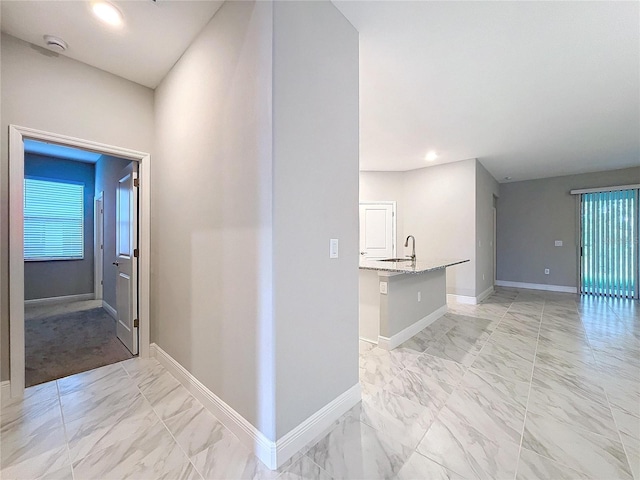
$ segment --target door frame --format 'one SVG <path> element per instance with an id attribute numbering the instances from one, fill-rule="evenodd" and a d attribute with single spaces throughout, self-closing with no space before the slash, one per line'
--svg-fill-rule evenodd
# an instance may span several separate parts
<path id="1" fill-rule="evenodd" d="M 94 199 L 94 223 L 95 227 L 94 234 L 94 297 L 97 301 L 103 299 L 104 256 L 104 193 L 102 190 Z"/>
<path id="2" fill-rule="evenodd" d="M 151 169 L 150 154 L 120 147 L 15 125 L 9 125 L 9 280 L 8 284 L 9 294 L 10 382 L 11 397 L 18 397 L 24 395 L 25 381 L 25 341 L 24 318 L 24 214 L 23 210 L 24 156 L 24 139 L 30 139 L 72 147 L 118 157 L 138 162 L 140 183 L 139 190 L 139 225 L 138 248 L 140 253 L 138 258 L 139 278 L 138 296 L 139 300 L 139 356 L 144 358 L 149 357 L 150 335 L 150 320 L 149 316 L 150 298 L 150 185 Z"/>
<path id="3" fill-rule="evenodd" d="M 360 201 L 358 206 L 367 205 L 380 205 L 391 206 L 392 210 L 392 258 L 396 258 L 397 254 L 397 201 Z M 360 253 L 360 243 L 361 239 L 359 239 L 358 250 Z M 361 220 L 359 218 L 359 223 Z M 359 234 L 360 236 L 360 229 Z"/>

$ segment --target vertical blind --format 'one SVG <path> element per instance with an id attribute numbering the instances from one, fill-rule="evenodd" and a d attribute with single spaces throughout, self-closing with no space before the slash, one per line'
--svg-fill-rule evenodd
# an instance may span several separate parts
<path id="1" fill-rule="evenodd" d="M 605 295 L 620 297 L 633 298 L 636 293 L 638 277 L 638 189 L 585 193 L 581 195 L 581 293 Z"/>
<path id="2" fill-rule="evenodd" d="M 84 255 L 84 188 L 83 184 L 68 183 L 31 178 L 25 178 L 24 183 L 24 259 L 29 261 L 42 260 L 59 260 L 82 259 Z"/>

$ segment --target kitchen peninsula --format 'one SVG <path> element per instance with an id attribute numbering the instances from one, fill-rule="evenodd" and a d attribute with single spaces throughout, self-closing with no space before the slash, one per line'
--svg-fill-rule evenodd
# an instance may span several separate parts
<path id="1" fill-rule="evenodd" d="M 359 315 L 360 337 L 364 340 L 377 343 L 380 348 L 391 350 L 410 338 L 434 321 L 446 312 L 446 268 L 467 262 L 469 259 L 433 260 L 391 259 L 387 260 L 361 260 L 359 280 L 360 284 L 360 311 Z"/>

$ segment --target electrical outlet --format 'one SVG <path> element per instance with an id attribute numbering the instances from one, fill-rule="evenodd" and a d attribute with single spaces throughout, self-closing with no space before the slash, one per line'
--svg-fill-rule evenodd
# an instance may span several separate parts
<path id="1" fill-rule="evenodd" d="M 556 240 L 554 243 L 554 244 L 556 247 L 560 247 L 563 246 L 563 241 L 561 240 Z"/>
<path id="2" fill-rule="evenodd" d="M 418 291 L 417 298 L 418 302 L 421 302 L 421 293 L 422 292 Z"/>
<path id="3" fill-rule="evenodd" d="M 549 275 L 550 271 L 548 268 L 544 270 L 545 275 Z"/>
<path id="4" fill-rule="evenodd" d="M 388 292 L 388 283 L 386 282 L 380 282 L 380 293 L 383 294 L 387 294 Z"/>

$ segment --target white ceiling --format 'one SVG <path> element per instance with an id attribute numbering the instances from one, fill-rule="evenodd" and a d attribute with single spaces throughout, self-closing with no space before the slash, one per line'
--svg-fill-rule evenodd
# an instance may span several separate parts
<path id="1" fill-rule="evenodd" d="M 640 165 L 640 2 L 519 2 L 333 1 L 360 33 L 361 161 L 362 170 L 405 170 L 477 157 L 499 181 L 512 176 L 512 181 Z M 69 45 L 66 55 L 154 89 L 218 8 L 223 1 L 145 0 L 113 0 L 125 15 L 126 28 L 116 31 L 99 23 L 91 14 L 88 1 L 57 1 L 1 0 L 3 31 L 40 46 L 44 34 L 60 35 Z M 429 149 L 439 152 L 439 158 L 430 164 L 424 158 Z"/>
<path id="2" fill-rule="evenodd" d="M 640 165 L 640 2 L 467 2 L 333 1 L 360 33 L 361 170 L 407 170 L 436 163 L 478 158 L 498 180 L 513 176 L 511 181 Z M 429 163 L 423 158 L 430 149 L 441 154 L 436 162 Z"/>
<path id="3" fill-rule="evenodd" d="M 221 5 L 223 1 L 143 0 L 110 0 L 123 12 L 125 24 L 122 28 L 110 28 L 99 21 L 92 14 L 89 1 L 59 1 L 1 0 L 1 31 L 36 45 L 44 46 L 43 35 L 50 34 L 60 37 L 68 43 L 68 49 L 64 55 L 151 88 L 156 87 Z"/>

